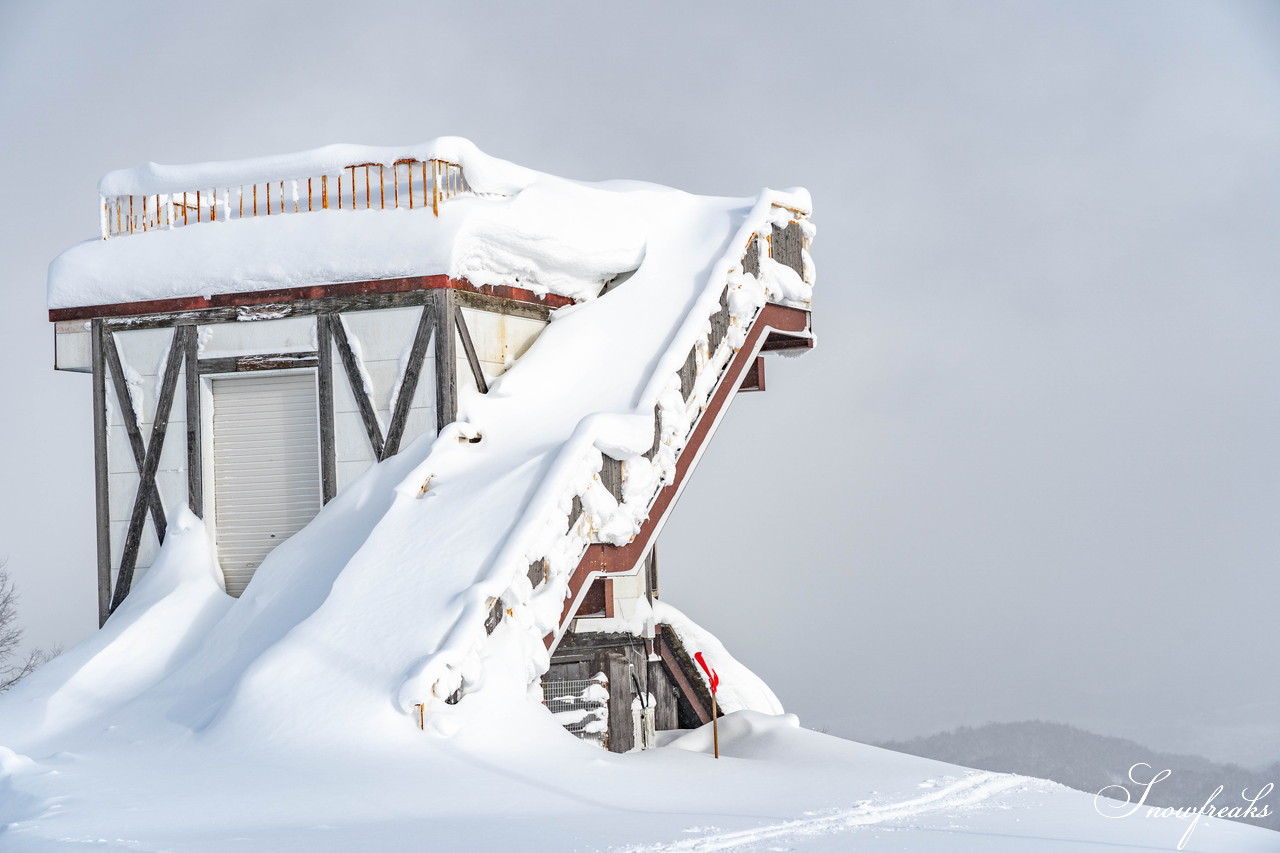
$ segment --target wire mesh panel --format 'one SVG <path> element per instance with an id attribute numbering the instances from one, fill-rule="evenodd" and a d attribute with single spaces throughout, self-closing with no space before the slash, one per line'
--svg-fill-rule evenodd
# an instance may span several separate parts
<path id="1" fill-rule="evenodd" d="M 607 749 L 608 733 L 608 710 L 609 696 L 608 683 L 602 673 L 590 679 L 547 681 L 543 684 L 544 702 L 557 720 L 566 730 L 583 740 Z"/>

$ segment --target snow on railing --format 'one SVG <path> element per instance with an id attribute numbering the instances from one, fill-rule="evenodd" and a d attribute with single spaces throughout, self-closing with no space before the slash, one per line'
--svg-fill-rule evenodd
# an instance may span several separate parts
<path id="1" fill-rule="evenodd" d="M 368 162 L 346 166 L 334 173 L 281 179 L 229 187 L 209 187 L 171 193 L 101 196 L 100 224 L 103 239 L 194 224 L 333 209 L 351 210 L 431 208 L 438 217 L 440 202 L 472 191 L 459 164 L 437 159 L 402 158 L 387 164 Z"/>
<path id="2" fill-rule="evenodd" d="M 586 548 L 592 543 L 607 542 L 622 528 L 632 527 L 646 519 L 660 491 L 674 477 L 676 460 L 687 444 L 731 360 L 743 343 L 765 300 L 763 290 L 759 298 L 734 299 L 735 285 L 730 281 L 721 291 L 717 310 L 707 317 L 704 333 L 697 339 L 677 373 L 672 375 L 667 392 L 660 396 L 654 408 L 654 444 L 644 453 L 623 461 L 600 452 L 600 468 L 586 485 L 573 490 L 561 534 L 527 569 L 528 591 L 536 593 L 544 582 L 574 571 Z M 752 234 L 739 268 L 755 275 L 770 253 L 768 240 Z M 491 633 L 513 602 L 527 599 L 528 592 L 509 593 L 490 602 L 490 619 L 485 628 Z"/>

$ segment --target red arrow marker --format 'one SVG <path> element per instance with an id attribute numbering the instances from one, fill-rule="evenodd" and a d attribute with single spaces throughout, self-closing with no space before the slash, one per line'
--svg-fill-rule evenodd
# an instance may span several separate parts
<path id="1" fill-rule="evenodd" d="M 710 689 L 713 694 L 717 692 L 719 677 L 715 670 L 709 667 L 704 658 L 702 652 L 697 652 L 694 656 L 696 661 L 707 674 L 710 684 Z"/>

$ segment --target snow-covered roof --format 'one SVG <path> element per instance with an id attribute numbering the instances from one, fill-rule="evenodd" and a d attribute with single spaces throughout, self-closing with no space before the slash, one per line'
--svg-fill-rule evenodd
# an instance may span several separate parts
<path id="1" fill-rule="evenodd" d="M 104 231 L 128 236 L 84 241 L 62 253 L 50 264 L 48 302 L 51 310 L 271 290 L 299 286 L 443 274 L 479 285 L 510 286 L 582 300 L 596 296 L 604 282 L 639 265 L 646 247 L 643 228 L 626 202 L 627 188 L 641 189 L 643 184 L 618 184 L 611 192 L 529 170 L 483 154 L 465 139 L 443 138 L 427 143 L 391 149 L 340 144 L 297 154 L 241 161 L 177 166 L 148 165 L 109 174 L 101 180 Z M 788 194 L 789 202 L 807 206 L 806 194 Z M 441 164 L 457 174 L 433 171 Z"/>

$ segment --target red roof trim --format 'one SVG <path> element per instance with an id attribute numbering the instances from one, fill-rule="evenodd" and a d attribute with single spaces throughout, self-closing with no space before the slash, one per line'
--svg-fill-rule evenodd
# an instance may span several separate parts
<path id="1" fill-rule="evenodd" d="M 554 294 L 539 296 L 528 289 L 506 286 L 476 286 L 464 279 L 452 279 L 445 274 L 318 285 L 270 290 L 144 301 L 55 309 L 48 310 L 50 322 L 142 315 L 235 306 L 286 302 L 338 296 L 356 296 L 448 288 L 492 295 L 553 308 L 563 307 L 574 302 L 571 298 Z"/>

